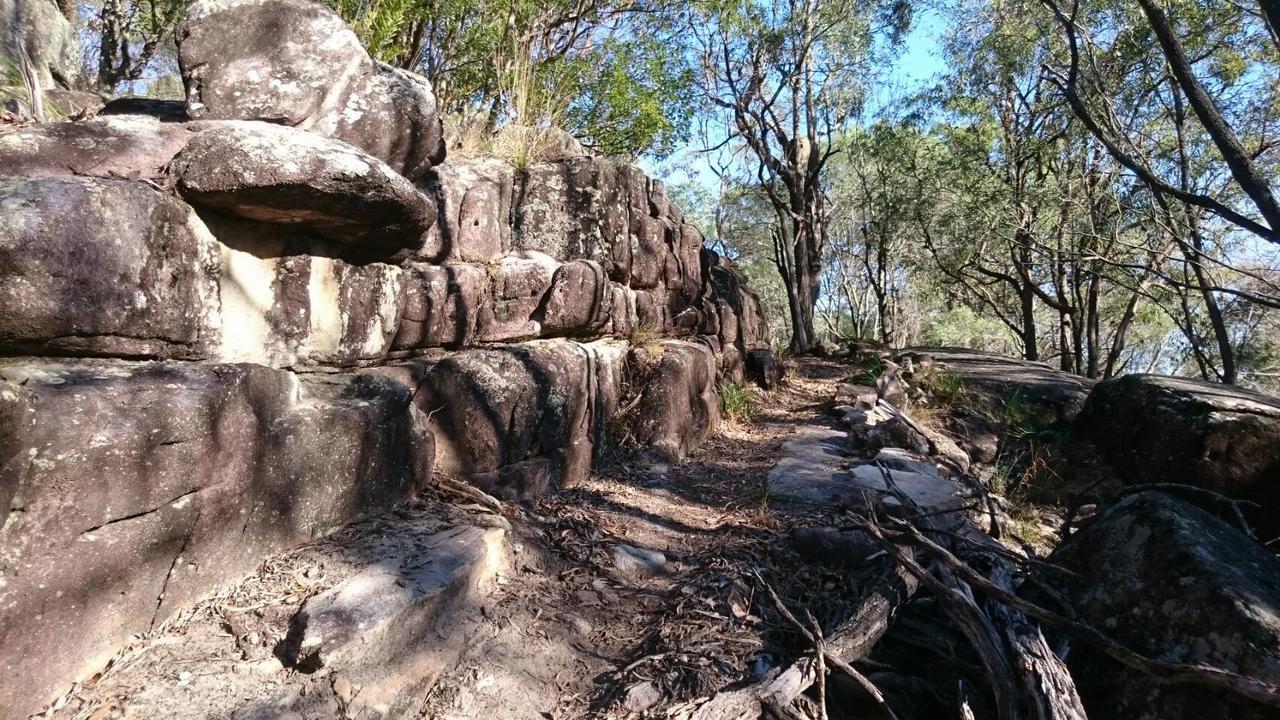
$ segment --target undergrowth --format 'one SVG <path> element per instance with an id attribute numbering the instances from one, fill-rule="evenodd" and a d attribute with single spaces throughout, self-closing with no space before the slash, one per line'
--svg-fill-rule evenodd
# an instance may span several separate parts
<path id="1" fill-rule="evenodd" d="M 743 383 L 729 381 L 722 384 L 720 388 L 720 396 L 721 408 L 726 417 L 732 420 L 741 422 L 750 421 L 757 411 L 755 399 L 750 389 Z"/>
<path id="2" fill-rule="evenodd" d="M 929 391 L 940 404 L 950 407 L 966 403 L 970 401 L 970 393 L 963 380 L 959 376 L 947 373 L 939 373 L 929 377 L 927 383 Z"/>

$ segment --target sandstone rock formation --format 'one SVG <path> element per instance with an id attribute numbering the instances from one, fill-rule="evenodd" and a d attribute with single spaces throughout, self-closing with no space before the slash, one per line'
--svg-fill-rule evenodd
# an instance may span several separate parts
<path id="1" fill-rule="evenodd" d="M 444 158 L 442 127 L 431 87 L 423 78 L 373 60 L 341 19 L 326 6 L 306 0 L 201 0 L 190 7 L 177 30 L 179 61 L 187 91 L 187 107 L 191 118 L 261 120 L 293 126 L 350 143 L 383 160 L 412 181 Z"/>
<path id="2" fill-rule="evenodd" d="M 505 498 L 524 498 L 579 483 L 614 441 L 620 407 L 642 409 L 627 436 L 674 459 L 691 452 L 718 421 L 717 382 L 742 378 L 747 357 L 761 382 L 776 377 L 760 306 L 733 265 L 703 248 L 701 235 L 666 198 L 661 185 L 623 161 L 577 155 L 518 169 L 492 159 L 443 163 L 439 121 L 425 80 L 375 63 L 331 10 L 304 0 L 202 0 L 192 6 L 177 34 L 188 95 L 185 113 L 163 103 L 115 103 L 114 115 L 28 127 L 0 135 L 0 353 L 0 557 L 0 708 L 33 713 L 73 681 L 93 671 L 122 644 L 275 553 L 396 503 L 447 474 Z"/>
<path id="3" fill-rule="evenodd" d="M 21 56 L 25 54 L 33 73 L 33 78 L 42 91 L 57 87 L 68 87 L 78 74 L 79 62 L 78 44 L 74 29 L 52 0 L 0 0 L 0 28 L 5 29 L 5 37 L 0 37 L 0 64 L 16 69 L 22 64 Z"/>
<path id="4" fill-rule="evenodd" d="M 1130 496 L 1106 510 L 1055 551 L 1049 560 L 1073 572 L 1066 595 L 1081 619 L 1139 653 L 1165 661 L 1222 667 L 1273 683 L 1280 677 L 1280 560 L 1266 548 L 1205 511 L 1160 492 L 1146 492 Z M 1274 717 L 1276 711 L 1229 693 L 1195 685 L 1165 685 L 1122 665 L 1085 643 L 1073 644 L 1067 661 L 1080 689 L 1090 718 L 1109 720 L 1257 719 Z"/>
<path id="5" fill-rule="evenodd" d="M 1177 483 L 1197 486 L 1235 498 L 1258 503 L 1260 507 L 1249 511 L 1250 518 L 1264 531 L 1267 539 L 1280 533 L 1280 402 L 1272 397 L 1242 389 L 1184 379 L 1149 375 L 1128 375 L 1097 385 L 1076 422 L 1076 433 L 1094 443 L 1125 480 L 1132 483 Z"/>

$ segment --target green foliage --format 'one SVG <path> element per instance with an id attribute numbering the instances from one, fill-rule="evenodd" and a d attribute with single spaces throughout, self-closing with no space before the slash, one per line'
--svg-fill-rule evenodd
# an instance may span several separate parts
<path id="1" fill-rule="evenodd" d="M 642 37 L 624 41 L 609 37 L 597 51 L 572 61 L 574 96 L 566 114 L 566 125 L 602 154 L 632 156 L 644 151 L 658 157 L 666 156 L 678 145 L 687 139 L 689 126 L 681 121 L 690 115 L 694 101 L 692 93 L 692 70 L 684 65 L 676 50 L 652 37 Z"/>
<path id="2" fill-rule="evenodd" d="M 854 362 L 854 372 L 849 378 L 850 382 L 867 385 L 873 385 L 883 375 L 885 367 L 882 359 L 876 356 L 866 356 Z"/>
<path id="3" fill-rule="evenodd" d="M 929 390 L 939 402 L 946 406 L 954 406 L 966 403 L 969 399 L 969 393 L 962 378 L 956 375 L 947 373 L 939 373 L 929 377 L 927 382 Z"/>
<path id="4" fill-rule="evenodd" d="M 634 157 L 643 154 L 662 156 L 686 139 L 689 126 L 680 120 L 690 115 L 692 74 L 685 57 L 669 39 L 674 18 L 663 1 L 607 0 L 585 4 L 571 0 L 330 0 L 377 59 L 424 73 L 431 80 L 445 112 L 457 114 L 480 113 L 491 131 L 505 125 L 538 127 L 563 126 L 598 153 Z"/>
<path id="5" fill-rule="evenodd" d="M 719 388 L 721 407 L 724 414 L 733 421 L 750 421 L 757 411 L 755 399 L 752 390 L 745 384 L 729 381 L 721 384 Z"/>

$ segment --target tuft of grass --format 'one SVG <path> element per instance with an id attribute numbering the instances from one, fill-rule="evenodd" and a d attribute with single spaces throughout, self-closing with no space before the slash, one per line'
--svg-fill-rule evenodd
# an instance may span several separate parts
<path id="1" fill-rule="evenodd" d="M 966 403 L 970 398 L 969 390 L 959 376 L 946 373 L 942 373 L 930 377 L 928 381 L 929 390 L 940 403 L 945 406 L 954 406 Z"/>
<path id="2" fill-rule="evenodd" d="M 1005 527 L 1011 535 L 1024 543 L 1040 551 L 1051 550 L 1057 538 L 1056 534 L 1046 528 L 1038 518 L 1030 515 L 1014 514 L 1009 517 Z"/>
<path id="3" fill-rule="evenodd" d="M 661 347 L 660 342 L 663 338 L 663 332 L 662 328 L 648 323 L 641 323 L 632 328 L 629 338 L 630 344 L 640 347 L 649 352 L 656 354 L 661 351 Z"/>
<path id="4" fill-rule="evenodd" d="M 736 421 L 750 421 L 757 411 L 754 397 L 751 391 L 745 384 L 734 382 L 725 382 L 719 387 L 722 412 L 729 418 Z"/>
<path id="5" fill-rule="evenodd" d="M 566 132 L 553 126 L 510 124 L 495 129 L 490 127 L 486 116 L 482 113 L 471 112 L 462 114 L 452 114 L 444 117 L 445 135 L 449 142 L 448 152 L 451 159 L 497 158 L 520 170 L 526 170 L 533 164 L 561 159 L 566 156 L 566 146 L 570 141 Z"/>

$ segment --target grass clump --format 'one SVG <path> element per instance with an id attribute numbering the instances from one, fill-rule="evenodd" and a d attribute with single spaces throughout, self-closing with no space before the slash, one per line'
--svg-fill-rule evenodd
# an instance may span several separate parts
<path id="1" fill-rule="evenodd" d="M 629 337 L 630 344 L 640 347 L 648 352 L 656 354 L 661 350 L 660 342 L 663 338 L 663 331 L 661 327 L 648 323 L 640 323 L 633 327 Z"/>
<path id="2" fill-rule="evenodd" d="M 942 373 L 930 377 L 928 381 L 929 390 L 939 403 L 945 406 L 955 406 L 963 404 L 969 401 L 970 394 L 962 379 L 957 375 Z"/>
<path id="3" fill-rule="evenodd" d="M 749 388 L 744 383 L 730 382 L 721 384 L 720 391 L 721 409 L 726 416 L 732 420 L 745 422 L 750 421 L 756 412 L 755 398 Z"/>

